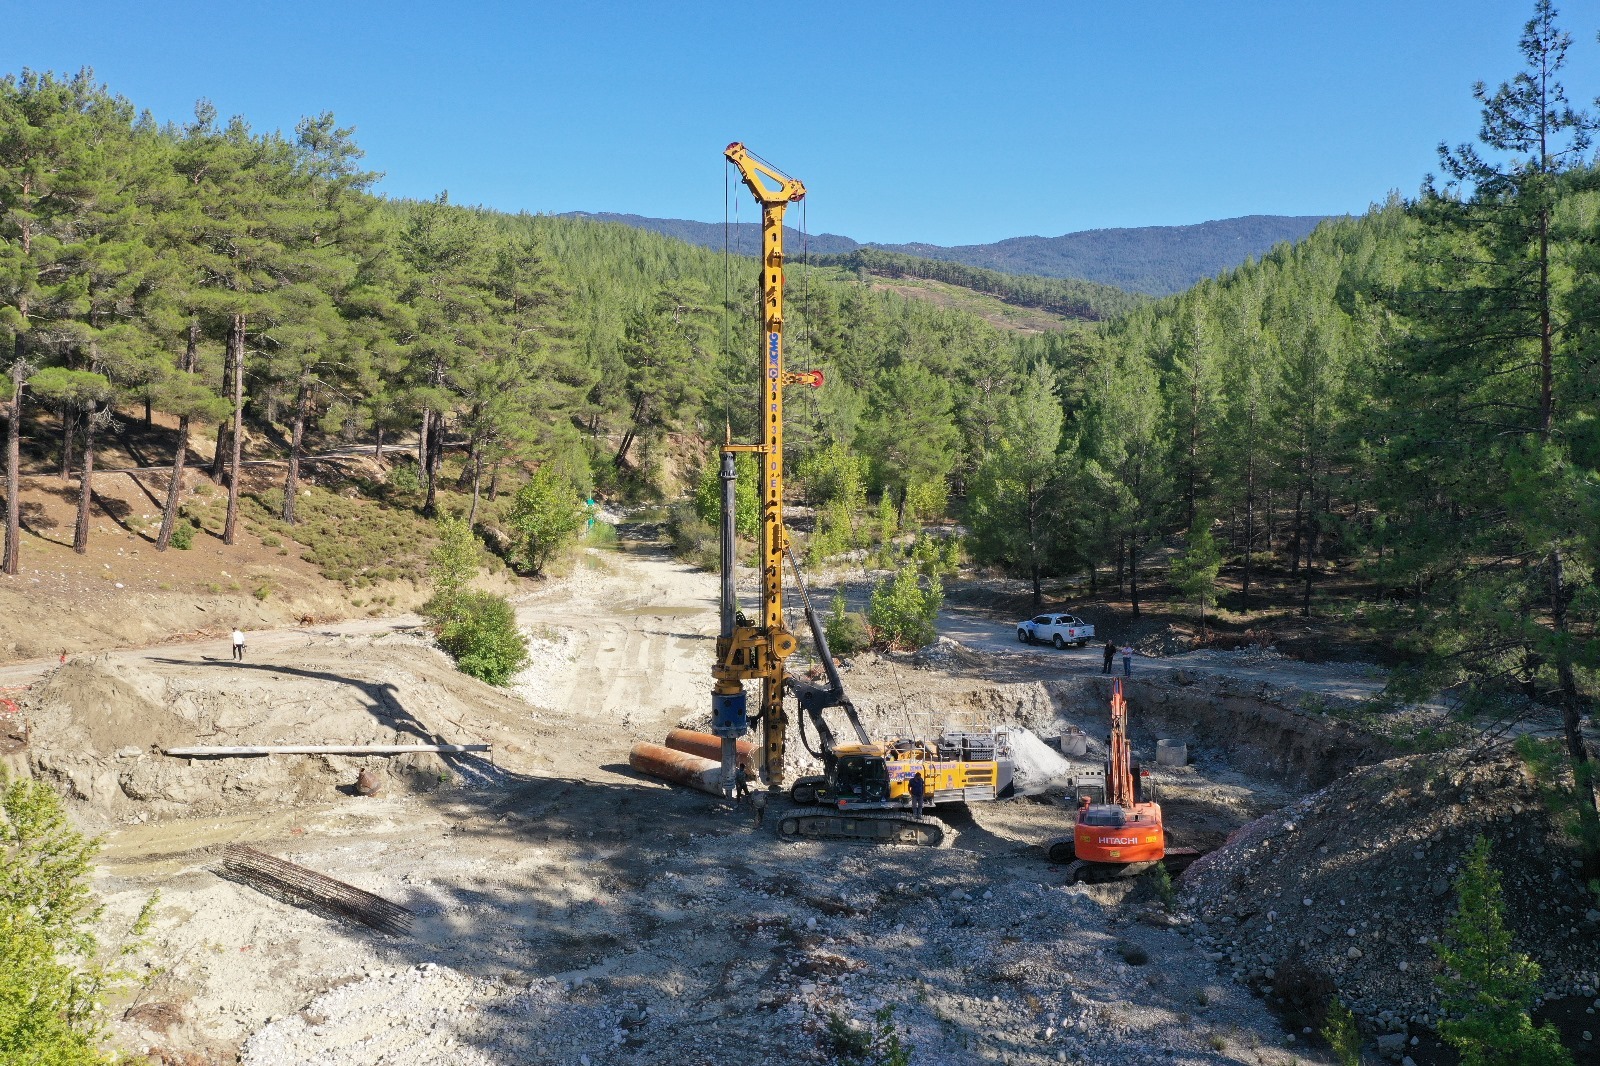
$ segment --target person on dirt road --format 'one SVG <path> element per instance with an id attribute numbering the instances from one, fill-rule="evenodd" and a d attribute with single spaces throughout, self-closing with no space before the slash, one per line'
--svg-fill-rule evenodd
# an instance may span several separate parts
<path id="1" fill-rule="evenodd" d="M 243 662 L 245 643 L 245 637 L 242 631 L 236 628 L 232 633 L 232 644 L 233 660 Z"/>
<path id="2" fill-rule="evenodd" d="M 916 771 L 908 782 L 908 789 L 911 800 L 913 816 L 921 818 L 925 794 L 925 782 L 920 771 Z"/>
<path id="3" fill-rule="evenodd" d="M 1113 664 L 1117 651 L 1117 647 L 1113 641 L 1108 639 L 1104 648 L 1104 655 L 1103 674 L 1111 674 L 1113 671 Z"/>
<path id="4" fill-rule="evenodd" d="M 1121 647 L 1121 654 L 1125 677 L 1131 677 L 1131 663 L 1134 651 L 1131 645 Z"/>

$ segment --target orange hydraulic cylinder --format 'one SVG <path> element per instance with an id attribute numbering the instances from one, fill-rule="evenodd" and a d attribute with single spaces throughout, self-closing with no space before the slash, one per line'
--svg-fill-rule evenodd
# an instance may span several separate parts
<path id="1" fill-rule="evenodd" d="M 716 761 L 720 764 L 722 739 L 714 734 L 684 729 L 672 729 L 665 738 L 665 747 Z M 754 771 L 754 745 L 750 740 L 740 739 L 736 741 L 736 763 L 744 767 L 749 773 Z"/>
<path id="2" fill-rule="evenodd" d="M 632 746 L 629 756 L 629 766 L 642 773 L 699 790 L 712 795 L 722 796 L 720 763 L 702 757 L 646 742 L 638 742 Z"/>

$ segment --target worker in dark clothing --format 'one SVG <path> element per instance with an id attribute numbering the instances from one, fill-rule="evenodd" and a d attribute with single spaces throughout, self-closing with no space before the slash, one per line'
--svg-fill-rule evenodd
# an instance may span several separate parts
<path id="1" fill-rule="evenodd" d="M 1111 674 L 1113 671 L 1113 665 L 1117 650 L 1117 647 L 1113 641 L 1108 639 L 1104 648 L 1103 654 L 1104 658 L 1103 674 Z"/>
<path id="2" fill-rule="evenodd" d="M 921 817 L 923 808 L 926 785 L 922 773 L 918 771 L 913 774 L 908 783 L 908 790 L 912 804 L 913 817 Z"/>
<path id="3" fill-rule="evenodd" d="M 735 775 L 736 802 L 743 806 L 749 800 L 748 773 L 745 763 L 737 763 Z"/>

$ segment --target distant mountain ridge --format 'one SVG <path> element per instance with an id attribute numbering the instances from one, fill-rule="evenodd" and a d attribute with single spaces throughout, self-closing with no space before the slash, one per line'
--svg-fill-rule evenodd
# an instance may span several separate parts
<path id="1" fill-rule="evenodd" d="M 1007 273 L 1087 280 L 1157 297 L 1183 291 L 1204 278 L 1221 274 L 1265 253 L 1278 243 L 1302 240 L 1328 216 L 1253 215 L 1183 226 L 1159 226 L 1086 230 L 1054 237 L 1022 236 L 992 243 L 949 247 L 922 243 L 896 244 L 863 244 L 843 235 L 813 232 L 803 240 L 812 255 L 843 255 L 865 248 L 955 262 Z M 721 249 L 725 241 L 724 224 L 647 217 L 633 214 L 571 212 L 569 216 L 620 223 L 660 233 L 705 247 Z M 743 222 L 727 226 L 727 245 L 733 254 L 755 255 L 759 247 L 759 223 Z M 786 226 L 786 247 L 796 259 L 802 247 L 802 234 Z"/>

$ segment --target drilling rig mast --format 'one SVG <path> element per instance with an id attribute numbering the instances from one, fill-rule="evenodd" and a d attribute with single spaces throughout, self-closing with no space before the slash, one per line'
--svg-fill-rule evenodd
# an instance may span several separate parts
<path id="1" fill-rule="evenodd" d="M 783 615 L 783 559 L 788 546 L 782 511 L 783 479 L 783 386 L 789 384 L 820 385 L 821 374 L 790 375 L 784 368 L 783 325 L 784 278 L 783 219 L 788 205 L 805 197 L 804 185 L 755 157 L 738 141 L 726 148 L 724 157 L 735 167 L 762 211 L 762 242 L 759 263 L 763 344 L 759 444 L 722 446 L 723 513 L 721 623 L 714 668 L 713 731 L 721 738 L 725 789 L 732 789 L 735 740 L 748 730 L 749 719 L 742 681 L 760 680 L 760 703 L 756 717 L 763 729 L 760 776 L 773 789 L 782 786 L 787 718 L 784 706 L 785 660 L 796 648 L 795 636 L 787 630 Z M 761 589 L 759 618 L 751 625 L 738 614 L 733 585 L 735 452 L 754 452 L 759 468 L 760 525 L 758 555 Z"/>

